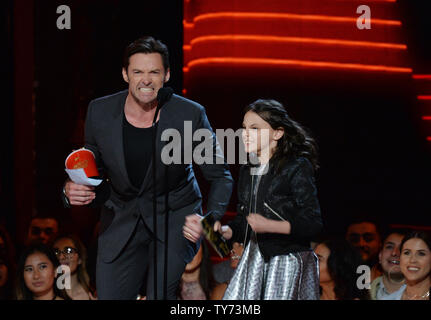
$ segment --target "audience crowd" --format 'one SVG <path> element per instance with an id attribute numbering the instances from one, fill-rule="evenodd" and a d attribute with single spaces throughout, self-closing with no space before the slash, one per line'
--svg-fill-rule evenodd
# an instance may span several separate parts
<path id="1" fill-rule="evenodd" d="M 320 290 L 320 300 L 429 300 L 431 284 L 431 239 L 429 231 L 383 227 L 373 219 L 363 218 L 352 220 L 346 228 L 342 236 L 324 235 L 310 244 L 319 262 Z M 64 234 L 56 217 L 32 217 L 28 230 L 27 238 L 21 246 L 13 243 L 6 228 L 0 224 L 0 300 L 97 300 L 97 290 L 95 283 L 94 263 L 97 252 L 94 239 L 88 245 L 88 255 L 86 246 L 76 234 Z M 220 259 L 207 241 L 203 239 L 200 249 L 193 260 L 187 266 L 178 287 L 177 296 L 179 300 L 221 300 L 244 249 L 241 243 L 233 243 L 230 257 Z M 145 291 L 136 299 L 145 300 Z"/>

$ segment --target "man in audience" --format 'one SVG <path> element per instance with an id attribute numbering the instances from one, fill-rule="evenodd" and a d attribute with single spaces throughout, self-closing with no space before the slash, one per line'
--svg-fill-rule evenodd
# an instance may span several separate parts
<path id="1" fill-rule="evenodd" d="M 381 300 L 388 295 L 397 291 L 403 286 L 404 278 L 399 265 L 400 261 L 400 246 L 403 238 L 406 233 L 406 230 L 399 229 L 395 229 L 390 231 L 384 239 L 382 248 L 379 254 L 379 262 L 383 272 L 382 276 L 376 278 L 371 285 L 371 298 L 374 300 Z"/>
<path id="2" fill-rule="evenodd" d="M 381 246 L 381 232 L 378 223 L 372 219 L 364 218 L 360 218 L 351 222 L 347 228 L 346 234 L 346 238 L 353 246 L 358 248 L 364 261 L 371 269 L 371 282 L 377 277 L 381 275 L 381 271 L 379 269 L 378 256 Z"/>
<path id="3" fill-rule="evenodd" d="M 59 231 L 59 224 L 57 218 L 50 216 L 34 216 L 31 220 L 28 230 L 26 245 L 37 242 L 42 242 L 40 243 L 51 245 L 53 241 L 57 236 Z"/>

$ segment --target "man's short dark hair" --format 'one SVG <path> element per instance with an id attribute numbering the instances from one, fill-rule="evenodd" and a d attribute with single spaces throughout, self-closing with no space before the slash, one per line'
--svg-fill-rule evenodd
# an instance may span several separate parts
<path id="1" fill-rule="evenodd" d="M 378 217 L 374 216 L 364 213 L 360 212 L 362 213 L 357 213 L 353 214 L 347 223 L 345 229 L 345 233 L 347 233 L 348 228 L 352 225 L 354 225 L 364 223 L 370 223 L 374 225 L 378 234 L 382 241 L 383 239 L 383 235 L 386 234 L 387 226 L 384 224 L 382 222 Z"/>
<path id="2" fill-rule="evenodd" d="M 57 224 L 58 232 L 60 232 L 64 223 L 60 217 L 54 213 L 52 212 L 46 212 L 42 213 L 38 213 L 37 215 L 31 217 L 31 218 L 28 225 L 28 230 L 29 230 L 33 221 L 37 219 L 44 220 L 49 219 L 54 220 Z"/>
<path id="3" fill-rule="evenodd" d="M 59 221 L 60 223 L 58 216 L 54 214 L 50 213 L 41 213 L 43 214 L 38 214 L 34 216 L 31 217 L 30 222 L 30 224 L 33 220 L 38 219 L 44 220 L 49 219 L 55 220 L 59 225 Z"/>
<path id="4" fill-rule="evenodd" d="M 159 40 L 157 40 L 150 36 L 146 36 L 136 40 L 127 46 L 124 52 L 123 61 L 123 68 L 127 71 L 129 64 L 129 60 L 131 56 L 137 53 L 143 53 L 147 54 L 152 53 L 158 53 L 161 55 L 165 72 L 169 69 L 169 55 L 167 46 Z"/>
<path id="5" fill-rule="evenodd" d="M 411 231 L 412 230 L 410 230 L 406 228 L 392 228 L 388 227 L 385 231 L 385 232 L 382 236 L 382 243 L 384 243 L 387 238 L 391 235 L 394 234 L 398 234 L 404 237 L 405 236 Z"/>

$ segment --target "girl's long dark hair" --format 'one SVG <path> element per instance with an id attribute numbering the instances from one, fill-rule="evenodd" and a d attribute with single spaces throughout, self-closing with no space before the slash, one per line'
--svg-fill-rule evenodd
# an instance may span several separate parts
<path id="1" fill-rule="evenodd" d="M 317 146 L 315 141 L 303 126 L 289 117 L 287 111 L 281 103 L 275 100 L 269 99 L 259 99 L 249 105 L 244 110 L 244 114 L 250 111 L 252 111 L 259 115 L 262 119 L 269 123 L 273 129 L 284 128 L 284 135 L 278 142 L 277 147 L 271 159 L 275 163 L 276 171 L 280 169 L 288 159 L 299 157 L 305 157 L 310 161 L 315 171 L 319 168 L 318 159 L 318 153 Z"/>

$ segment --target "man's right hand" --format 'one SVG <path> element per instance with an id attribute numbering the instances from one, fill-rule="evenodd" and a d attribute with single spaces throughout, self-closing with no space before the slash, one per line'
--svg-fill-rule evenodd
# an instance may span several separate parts
<path id="1" fill-rule="evenodd" d="M 228 240 L 232 238 L 233 233 L 232 229 L 228 226 L 227 225 L 223 226 L 221 225 L 220 221 L 216 221 L 214 224 L 214 230 L 215 232 L 219 232 L 226 240 Z"/>
<path id="2" fill-rule="evenodd" d="M 65 194 L 69 200 L 70 205 L 85 205 L 89 204 L 96 198 L 95 187 L 77 184 L 70 180 L 68 180 L 65 184 L 64 188 Z"/>

